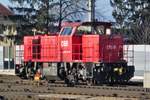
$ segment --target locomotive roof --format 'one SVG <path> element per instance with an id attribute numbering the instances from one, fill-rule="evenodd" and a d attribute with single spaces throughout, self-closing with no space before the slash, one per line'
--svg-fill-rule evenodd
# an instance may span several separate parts
<path id="1" fill-rule="evenodd" d="M 88 25 L 97 26 L 102 25 L 106 26 L 110 26 L 113 25 L 109 22 L 65 22 L 61 25 L 64 27 L 68 26 L 69 27 L 73 27 L 83 25 L 85 25 L 90 26 Z"/>

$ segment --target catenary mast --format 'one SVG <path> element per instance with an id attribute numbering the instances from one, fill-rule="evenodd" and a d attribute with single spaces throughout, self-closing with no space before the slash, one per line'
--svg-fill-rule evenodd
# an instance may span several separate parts
<path id="1" fill-rule="evenodd" d="M 88 5 L 89 12 L 88 15 L 88 21 L 90 22 L 94 22 L 95 20 L 95 0 L 89 0 Z"/>

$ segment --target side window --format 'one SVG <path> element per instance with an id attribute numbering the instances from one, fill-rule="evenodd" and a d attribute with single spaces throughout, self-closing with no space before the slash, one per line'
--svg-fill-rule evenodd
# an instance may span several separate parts
<path id="1" fill-rule="evenodd" d="M 83 26 L 79 26 L 76 33 L 77 35 L 82 35 L 82 34 L 98 34 L 99 35 L 99 34 L 105 34 L 105 28 L 104 25 L 98 25 L 98 26 L 86 25 L 84 26 L 84 25 Z M 109 31 L 109 30 L 108 30 Z M 109 32 L 108 33 L 109 33 Z"/>
<path id="2" fill-rule="evenodd" d="M 61 35 L 71 35 L 72 31 L 73 28 L 71 27 L 66 27 L 66 29 L 65 27 L 61 33 Z"/>
<path id="3" fill-rule="evenodd" d="M 77 34 L 78 35 L 87 34 L 91 34 L 91 27 L 89 26 L 79 26 L 77 29 L 76 35 Z"/>
<path id="4" fill-rule="evenodd" d="M 98 26 L 95 28 L 96 33 L 99 34 L 105 34 L 105 27 L 102 25 Z"/>

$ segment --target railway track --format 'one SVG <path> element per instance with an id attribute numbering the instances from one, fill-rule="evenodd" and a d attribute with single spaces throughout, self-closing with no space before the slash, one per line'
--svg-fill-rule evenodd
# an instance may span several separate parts
<path id="1" fill-rule="evenodd" d="M 58 90 L 64 90 L 62 89 L 67 88 L 68 91 L 70 88 L 72 88 L 75 90 L 73 91 L 77 90 L 78 92 L 73 92 L 75 94 L 79 93 L 80 94 L 86 95 L 97 96 L 102 96 L 117 97 L 125 97 L 140 98 L 144 98 L 144 100 L 147 98 L 149 100 L 150 100 L 150 89 L 145 89 L 141 87 L 125 86 L 121 87 L 123 86 L 120 87 L 120 86 L 115 87 L 117 86 L 113 87 L 114 86 L 91 86 L 81 85 L 77 85 L 73 87 L 69 87 L 67 85 L 61 84 L 49 84 L 49 88 L 50 87 L 58 88 Z M 64 91 L 64 93 L 69 94 L 69 92 L 67 91 Z M 79 89 L 80 91 L 78 91 Z M 82 91 L 83 90 L 85 91 Z"/>
<path id="2" fill-rule="evenodd" d="M 105 87 L 101 88 L 93 87 L 95 88 L 87 87 L 76 86 L 74 87 L 68 87 L 60 85 L 52 85 L 47 87 L 39 86 L 38 87 L 36 86 L 32 87 L 34 86 L 26 86 L 26 87 L 22 85 L 18 86 L 13 86 L 1 89 L 0 88 L 1 93 L 13 93 L 17 94 L 15 93 L 25 94 L 29 95 L 29 94 L 33 96 L 35 95 L 39 95 L 54 94 L 61 94 L 68 95 L 66 94 L 73 95 L 80 95 L 96 97 L 111 97 L 128 98 L 142 98 L 144 100 L 149 100 L 150 98 L 150 93 L 148 92 L 143 91 L 145 92 L 143 92 L 135 90 L 133 91 L 128 90 L 124 91 L 124 89 L 121 89 L 117 90 L 111 87 L 112 88 Z"/>
<path id="3" fill-rule="evenodd" d="M 47 83 L 46 81 L 42 81 L 36 82 L 38 81 L 20 80 L 18 79 L 11 81 L 11 79 L 7 78 L 0 78 L 0 95 L 7 97 L 7 95 L 13 95 L 13 93 L 18 94 L 18 96 L 21 95 L 24 97 L 26 96 L 30 98 L 30 97 L 33 98 L 37 97 L 37 95 L 45 95 L 54 94 L 71 95 L 77 95 L 95 97 L 107 97 L 124 98 L 130 98 L 146 100 L 150 100 L 150 89 L 145 89 L 141 87 L 137 86 L 123 86 L 125 85 L 117 86 L 94 86 L 80 85 L 76 85 L 73 87 L 69 87 L 65 84 L 60 83 L 58 82 L 57 84 L 51 83 Z M 45 100 L 44 98 L 43 100 Z M 8 94 L 9 93 L 11 94 Z"/>

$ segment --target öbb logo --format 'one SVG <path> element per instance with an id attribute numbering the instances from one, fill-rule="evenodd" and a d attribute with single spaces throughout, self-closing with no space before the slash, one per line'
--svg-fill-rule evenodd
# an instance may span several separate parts
<path id="1" fill-rule="evenodd" d="M 68 45 L 68 41 L 66 40 L 62 41 L 61 42 L 61 46 L 63 47 L 67 47 Z"/>

